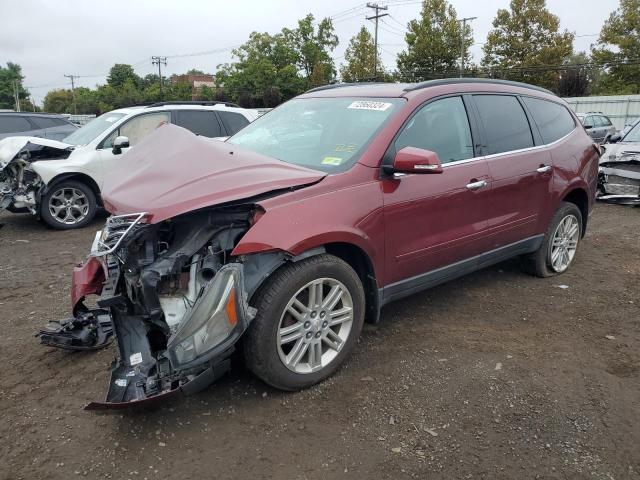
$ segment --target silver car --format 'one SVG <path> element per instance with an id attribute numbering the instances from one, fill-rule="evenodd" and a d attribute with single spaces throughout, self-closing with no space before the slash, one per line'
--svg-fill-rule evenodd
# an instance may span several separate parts
<path id="1" fill-rule="evenodd" d="M 28 136 L 46 138 L 54 140 L 61 140 L 77 130 L 78 127 L 59 115 L 42 113 L 20 112 L 0 112 L 0 139 L 8 137 L 19 136 Z"/>
<path id="2" fill-rule="evenodd" d="M 616 129 L 608 117 L 600 112 L 588 112 L 586 113 L 578 113 L 577 115 L 587 132 L 595 142 L 602 144 L 607 143 L 616 132 Z"/>

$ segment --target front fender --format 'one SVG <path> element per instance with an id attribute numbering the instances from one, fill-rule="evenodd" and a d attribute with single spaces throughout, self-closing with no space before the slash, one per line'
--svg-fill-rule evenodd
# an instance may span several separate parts
<path id="1" fill-rule="evenodd" d="M 260 203 L 265 213 L 261 215 L 236 246 L 232 254 L 240 255 L 279 250 L 296 256 L 314 248 L 333 243 L 344 243 L 356 245 L 369 256 L 376 272 L 383 272 L 384 244 L 384 218 L 382 214 L 382 195 L 378 182 L 370 182 L 290 202 L 279 202 L 278 198 Z"/>

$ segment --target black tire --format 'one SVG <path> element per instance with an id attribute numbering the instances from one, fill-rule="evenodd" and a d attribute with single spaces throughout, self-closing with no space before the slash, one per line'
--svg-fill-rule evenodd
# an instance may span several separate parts
<path id="1" fill-rule="evenodd" d="M 82 228 L 89 224 L 93 219 L 97 210 L 97 204 L 95 195 L 92 189 L 84 183 L 74 180 L 64 180 L 48 187 L 46 193 L 42 196 L 40 204 L 40 216 L 44 222 L 55 229 L 66 230 Z M 52 196 L 53 196 L 62 189 L 76 189 L 84 194 L 88 207 L 85 216 L 78 221 L 73 223 L 65 223 L 55 217 L 49 209 L 49 204 Z"/>
<path id="2" fill-rule="evenodd" d="M 337 370 L 352 350 L 361 332 L 364 320 L 365 300 L 363 286 L 357 274 L 347 263 L 332 255 L 322 254 L 298 262 L 285 265 L 267 280 L 251 302 L 258 312 L 248 329 L 244 337 L 243 351 L 246 365 L 254 374 L 270 385 L 282 390 L 293 391 L 309 387 L 327 378 Z M 347 339 L 333 360 L 320 370 L 309 373 L 298 373 L 289 369 L 279 357 L 277 339 L 281 317 L 288 303 L 298 291 L 310 282 L 322 278 L 329 278 L 337 280 L 345 286 L 351 296 L 353 308 L 353 318 Z"/>
<path id="3" fill-rule="evenodd" d="M 558 275 L 565 272 L 557 272 L 551 266 L 551 250 L 550 245 L 553 236 L 561 221 L 571 214 L 576 217 L 579 225 L 578 246 L 582 235 L 583 222 L 581 210 L 575 204 L 567 202 L 562 202 L 554 215 L 545 234 L 543 241 L 538 250 L 530 254 L 524 255 L 521 258 L 522 267 L 525 272 L 538 277 L 544 278 Z"/>

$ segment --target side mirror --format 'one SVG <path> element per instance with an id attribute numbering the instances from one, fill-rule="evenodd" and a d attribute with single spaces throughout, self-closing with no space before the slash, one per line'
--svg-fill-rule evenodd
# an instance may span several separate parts
<path id="1" fill-rule="evenodd" d="M 397 173 L 404 174 L 408 173 L 425 174 L 436 174 L 444 172 L 442 166 L 437 154 L 433 151 L 412 147 L 404 147 L 396 153 L 391 171 L 395 175 Z"/>
<path id="2" fill-rule="evenodd" d="M 589 130 L 593 128 L 593 126 L 591 125 L 584 125 L 585 130 Z"/>
<path id="3" fill-rule="evenodd" d="M 609 140 L 609 143 L 615 143 L 619 142 L 622 138 L 622 135 L 619 133 L 615 133 L 617 134 L 612 135 Z"/>
<path id="4" fill-rule="evenodd" d="M 130 146 L 128 137 L 124 136 L 120 136 L 116 137 L 113 143 L 112 153 L 115 155 L 118 155 L 122 153 L 122 149 L 127 148 Z"/>

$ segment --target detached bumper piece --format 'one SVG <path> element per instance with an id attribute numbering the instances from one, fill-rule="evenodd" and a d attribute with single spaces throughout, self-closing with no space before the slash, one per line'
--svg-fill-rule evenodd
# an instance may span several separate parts
<path id="1" fill-rule="evenodd" d="M 113 328 L 111 316 L 107 310 L 102 309 L 98 309 L 79 314 L 75 317 L 59 321 L 52 321 L 43 329 L 36 334 L 40 339 L 42 344 L 53 347 L 69 350 L 85 351 L 92 350 L 97 350 L 106 347 L 110 343 L 113 338 Z"/>

